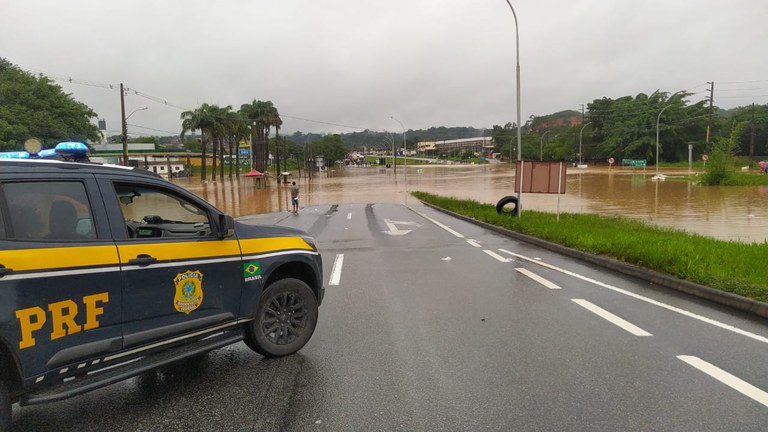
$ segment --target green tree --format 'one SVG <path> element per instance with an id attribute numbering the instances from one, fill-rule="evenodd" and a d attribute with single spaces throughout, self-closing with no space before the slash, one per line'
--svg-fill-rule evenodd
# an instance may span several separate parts
<path id="1" fill-rule="evenodd" d="M 509 157 L 511 149 L 514 149 L 516 145 L 516 128 L 512 123 L 508 122 L 505 126 L 494 125 L 491 134 L 494 144 L 494 152 L 500 153 L 502 157 L 506 158 Z"/>
<path id="2" fill-rule="evenodd" d="M 718 138 L 715 142 L 704 174 L 702 177 L 702 184 L 709 185 L 725 185 L 733 174 L 733 159 L 739 145 L 739 139 L 742 132 L 748 124 L 745 120 L 735 126 L 732 130 L 728 138 Z"/>
<path id="3" fill-rule="evenodd" d="M 314 157 L 321 156 L 325 157 L 326 165 L 330 166 L 334 164 L 338 161 L 342 161 L 346 158 L 348 151 L 339 134 L 334 134 L 330 135 L 327 135 L 318 141 L 312 143 Z"/>
<path id="4" fill-rule="evenodd" d="M 269 154 L 269 150 L 267 141 L 271 128 L 275 127 L 279 128 L 282 124 L 278 111 L 271 101 L 266 101 L 254 100 L 249 104 L 242 104 L 240 111 L 249 121 L 251 125 L 253 133 L 251 145 L 252 161 L 252 167 L 264 173 Z"/>
<path id="5" fill-rule="evenodd" d="M 649 95 L 640 93 L 636 97 L 627 96 L 616 99 L 603 98 L 588 104 L 589 121 L 591 121 L 594 132 L 589 140 L 585 140 L 584 153 L 592 158 L 604 159 L 608 156 L 652 160 L 656 163 L 656 130 L 658 121 L 660 139 L 659 158 L 664 161 L 675 162 L 687 158 L 687 143 L 697 143 L 697 151 L 703 151 L 705 134 L 706 110 L 703 102 L 687 106 L 685 98 L 691 95 L 685 92 L 677 92 L 671 96 L 666 92 L 657 91 Z"/>
<path id="6" fill-rule="evenodd" d="M 245 139 L 250 136 L 250 128 L 247 119 L 240 113 L 229 110 L 224 121 L 224 126 L 226 132 L 230 163 L 228 176 L 232 179 L 233 155 L 236 175 L 239 178 L 239 170 L 240 164 L 239 153 L 237 147 L 240 141 Z"/>
<path id="7" fill-rule="evenodd" d="M 92 109 L 63 92 L 62 88 L 43 75 L 35 76 L 23 71 L 0 57 L 0 150 L 20 150 L 27 139 L 33 137 L 42 141 L 45 147 L 50 147 L 59 142 L 67 140 L 78 141 L 97 140 L 101 137 L 98 128 L 90 121 L 97 116 Z"/>
<path id="8" fill-rule="evenodd" d="M 201 181 L 206 181 L 206 157 L 207 153 L 206 150 L 208 141 L 212 136 L 212 131 L 214 124 L 212 113 L 212 106 L 204 102 L 200 107 L 190 111 L 186 111 L 181 113 L 180 117 L 182 121 L 182 130 L 179 137 L 184 140 L 185 133 L 191 131 L 200 130 L 202 139 L 201 146 Z"/>

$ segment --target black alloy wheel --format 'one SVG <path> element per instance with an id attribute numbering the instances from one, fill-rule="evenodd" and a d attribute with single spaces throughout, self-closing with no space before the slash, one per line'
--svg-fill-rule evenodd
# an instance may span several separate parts
<path id="1" fill-rule="evenodd" d="M 255 319 L 248 327 L 246 343 L 253 350 L 266 357 L 278 357 L 294 353 L 304 346 L 313 334 L 318 318 L 318 305 L 315 295 L 308 285 L 302 281 L 297 279 L 288 278 L 279 280 L 267 287 L 258 302 Z"/>

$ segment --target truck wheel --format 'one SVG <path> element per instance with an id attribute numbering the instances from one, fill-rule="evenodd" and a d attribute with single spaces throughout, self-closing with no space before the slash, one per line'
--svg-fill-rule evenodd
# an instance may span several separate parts
<path id="1" fill-rule="evenodd" d="M 498 201 L 496 206 L 496 210 L 498 214 L 509 215 L 513 216 L 517 215 L 518 211 L 518 202 L 517 197 L 513 196 L 507 196 Z"/>
<path id="2" fill-rule="evenodd" d="M 276 281 L 266 288 L 258 302 L 254 319 L 247 327 L 247 332 L 245 342 L 253 350 L 266 357 L 278 357 L 292 354 L 300 349 L 308 342 L 314 331 L 318 317 L 318 307 L 317 300 L 313 292 L 307 284 L 300 280 L 291 278 L 287 278 Z"/>

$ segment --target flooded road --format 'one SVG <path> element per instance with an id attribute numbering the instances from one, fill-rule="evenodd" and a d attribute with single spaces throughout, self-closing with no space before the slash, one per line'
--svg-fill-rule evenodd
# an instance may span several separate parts
<path id="1" fill-rule="evenodd" d="M 702 187 L 687 181 L 652 181 L 655 170 L 638 168 L 613 168 L 579 169 L 568 167 L 566 194 L 559 196 L 559 209 L 561 213 L 569 212 L 627 216 L 724 240 L 751 242 L 768 242 L 768 187 Z M 396 176 L 391 168 L 343 168 L 316 174 L 311 178 L 294 174 L 293 179 L 300 187 L 300 206 L 359 203 L 401 203 L 416 202 L 406 193 L 415 190 L 495 204 L 502 196 L 513 195 L 514 173 L 507 164 L 492 165 L 434 165 L 399 167 Z M 288 211 L 290 207 L 290 184 L 278 184 L 272 179 L 269 187 L 257 188 L 252 178 L 242 178 L 201 184 L 198 177 L 173 180 L 235 217 L 251 214 Z M 523 194 L 523 209 L 558 212 L 558 195 Z M 687 170 L 661 170 L 672 177 L 686 175 Z"/>

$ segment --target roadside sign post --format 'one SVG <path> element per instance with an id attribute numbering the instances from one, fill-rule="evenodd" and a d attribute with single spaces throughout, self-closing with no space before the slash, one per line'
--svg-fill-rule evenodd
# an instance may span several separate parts
<path id="1" fill-rule="evenodd" d="M 563 162 L 518 161 L 515 170 L 521 174 L 516 175 L 514 191 L 519 194 L 526 193 L 558 193 L 557 211 L 558 210 L 557 220 L 559 221 L 560 194 L 564 194 L 566 187 L 566 173 L 567 165 Z M 519 218 L 520 212 L 517 213 Z"/>
<path id="2" fill-rule="evenodd" d="M 705 171 L 706 168 L 706 161 L 708 160 L 708 156 L 707 154 L 703 154 L 701 157 L 701 158 L 703 162 L 703 167 Z"/>
<path id="3" fill-rule="evenodd" d="M 615 159 L 613 157 L 609 157 L 608 161 L 609 165 L 609 171 L 610 171 L 612 166 L 615 162 Z"/>

